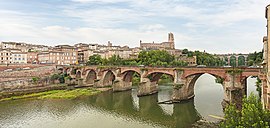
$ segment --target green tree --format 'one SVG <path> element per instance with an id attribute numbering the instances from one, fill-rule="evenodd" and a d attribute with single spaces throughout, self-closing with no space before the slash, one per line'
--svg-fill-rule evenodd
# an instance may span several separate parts
<path id="1" fill-rule="evenodd" d="M 239 56 L 238 59 L 238 66 L 244 66 L 245 64 L 245 57 L 243 56 Z"/>
<path id="2" fill-rule="evenodd" d="M 103 60 L 100 55 L 95 54 L 95 55 L 90 56 L 89 59 L 86 64 L 89 65 L 101 65 L 103 62 Z"/>
<path id="3" fill-rule="evenodd" d="M 257 52 L 255 51 L 254 53 L 250 53 L 248 56 L 247 60 L 248 62 L 248 66 L 260 65 L 262 61 L 263 53 L 263 51 Z"/>
<path id="4" fill-rule="evenodd" d="M 123 63 L 123 59 L 118 55 L 113 55 L 112 57 L 108 58 L 108 64 L 111 65 L 122 65 Z"/>
<path id="5" fill-rule="evenodd" d="M 231 56 L 230 59 L 230 65 L 233 66 L 237 66 L 236 63 L 236 57 L 235 56 Z"/>
<path id="6" fill-rule="evenodd" d="M 140 52 L 138 57 L 139 63 L 144 65 L 151 66 L 167 66 L 175 59 L 173 55 L 169 54 L 167 51 L 161 50 L 152 50 L 150 51 L 144 51 Z"/>
<path id="7" fill-rule="evenodd" d="M 243 100 L 242 110 L 241 111 L 237 110 L 235 106 L 233 105 L 229 105 L 225 110 L 225 121 L 223 121 L 220 125 L 221 128 L 252 128 L 269 128 L 270 117 L 270 113 L 269 110 L 263 109 L 262 103 L 261 102 L 259 98 L 252 93 L 251 94 L 247 99 L 246 96 Z"/>

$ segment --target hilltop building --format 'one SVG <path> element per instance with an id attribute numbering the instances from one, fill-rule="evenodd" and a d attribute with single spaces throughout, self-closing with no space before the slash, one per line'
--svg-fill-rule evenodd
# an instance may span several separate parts
<path id="1" fill-rule="evenodd" d="M 175 46 L 174 37 L 173 33 L 169 33 L 168 36 L 168 40 L 167 42 L 157 43 L 152 42 L 154 43 L 142 43 L 142 41 L 140 41 L 140 48 L 144 50 L 160 50 L 171 49 L 175 49 Z"/>

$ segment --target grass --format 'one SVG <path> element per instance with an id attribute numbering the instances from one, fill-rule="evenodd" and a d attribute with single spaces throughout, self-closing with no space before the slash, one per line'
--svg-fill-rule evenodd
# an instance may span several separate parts
<path id="1" fill-rule="evenodd" d="M 84 89 L 66 90 L 55 90 L 43 92 L 29 94 L 18 96 L 13 96 L 9 98 L 0 99 L 0 103 L 2 101 L 14 100 L 30 98 L 45 99 L 73 99 L 82 96 L 89 96 L 97 94 L 101 92 L 101 91 L 90 88 L 84 88 Z"/>
<path id="2" fill-rule="evenodd" d="M 96 90 L 89 88 L 87 89 L 83 89 L 67 90 L 60 90 L 56 93 L 48 94 L 50 95 L 44 95 L 37 98 L 40 99 L 64 99 L 62 98 L 67 99 L 72 99 L 82 96 L 89 96 L 97 94 L 101 92 L 101 91 Z"/>

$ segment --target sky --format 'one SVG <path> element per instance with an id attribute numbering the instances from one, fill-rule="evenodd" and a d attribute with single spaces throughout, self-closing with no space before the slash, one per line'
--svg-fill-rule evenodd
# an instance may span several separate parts
<path id="1" fill-rule="evenodd" d="M 141 39 L 144 42 L 163 42 L 168 40 L 168 32 L 174 33 L 175 43 L 177 49 L 184 49 L 205 51 L 211 53 L 249 53 L 262 50 L 263 45 L 262 40 L 263 36 L 266 35 L 266 29 L 265 8 L 270 2 L 270 0 L 0 0 L 0 41 L 7 41 L 22 42 L 54 46 L 55 45 L 66 44 L 73 45 L 77 43 L 94 43 L 105 44 L 109 41 L 116 45 L 134 47 L 138 47 Z"/>

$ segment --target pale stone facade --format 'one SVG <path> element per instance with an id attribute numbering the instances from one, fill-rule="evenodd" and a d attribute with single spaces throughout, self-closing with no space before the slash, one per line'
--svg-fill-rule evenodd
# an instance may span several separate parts
<path id="1" fill-rule="evenodd" d="M 43 64 L 48 64 L 49 62 L 49 54 L 50 56 L 49 52 L 40 52 L 42 53 L 38 53 L 37 57 L 38 55 L 38 63 Z"/>
<path id="2" fill-rule="evenodd" d="M 12 56 L 11 54 L 12 58 L 12 61 L 10 61 L 14 64 L 26 64 L 27 62 L 27 53 L 25 52 L 12 52 Z"/>
<path id="3" fill-rule="evenodd" d="M 12 54 L 14 52 L 22 52 L 20 50 L 16 49 L 0 49 L 0 64 L 9 64 L 13 63 L 13 59 Z"/>
<path id="4" fill-rule="evenodd" d="M 196 56 L 189 57 L 186 55 L 187 56 L 182 56 L 176 59 L 179 60 L 189 63 L 188 64 L 188 66 L 196 66 L 197 64 L 197 60 Z"/>
<path id="5" fill-rule="evenodd" d="M 269 84 L 270 78 L 270 58 L 269 53 L 270 53 L 269 51 L 270 47 L 269 43 L 270 37 L 270 26 L 269 28 L 270 22 L 270 6 L 269 4 L 266 8 L 266 14 L 265 16 L 267 20 L 267 35 L 268 36 L 264 37 L 263 41 L 264 45 L 264 62 L 263 60 L 264 69 L 263 73 L 265 74 L 265 80 L 262 80 L 262 100 L 264 104 L 265 107 L 269 109 L 270 109 L 270 82 Z"/>

